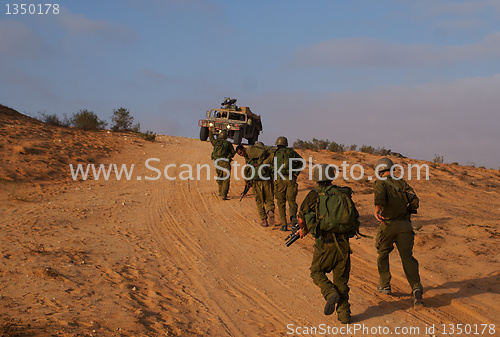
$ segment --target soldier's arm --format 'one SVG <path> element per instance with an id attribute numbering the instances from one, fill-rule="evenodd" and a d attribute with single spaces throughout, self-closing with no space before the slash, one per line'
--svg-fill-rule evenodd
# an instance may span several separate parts
<path id="1" fill-rule="evenodd" d="M 308 213 L 316 211 L 315 206 L 318 195 L 316 191 L 313 190 L 308 193 L 301 205 L 297 216 L 300 229 L 299 232 L 300 237 L 303 238 L 309 231 L 306 224 L 305 215 Z"/>
<path id="2" fill-rule="evenodd" d="M 212 145 L 214 145 L 215 140 L 216 140 L 213 135 L 213 131 L 210 127 L 209 131 L 209 135 L 208 133 L 209 139 Z"/>
<path id="3" fill-rule="evenodd" d="M 232 159 L 236 154 L 236 152 L 232 143 L 229 143 L 229 147 L 230 155 L 229 159 Z"/>
<path id="4" fill-rule="evenodd" d="M 374 202 L 375 206 L 374 215 L 377 220 L 381 222 L 385 220 L 385 219 L 380 213 L 383 207 L 387 206 L 386 195 L 386 190 L 384 185 L 382 181 L 380 180 L 376 180 L 373 185 L 374 191 Z"/>

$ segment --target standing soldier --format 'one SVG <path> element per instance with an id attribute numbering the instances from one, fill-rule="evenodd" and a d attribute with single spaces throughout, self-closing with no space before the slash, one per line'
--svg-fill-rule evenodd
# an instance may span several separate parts
<path id="1" fill-rule="evenodd" d="M 210 141 L 213 146 L 213 150 L 211 155 L 211 159 L 214 160 L 215 166 L 216 164 L 217 181 L 219 188 L 219 196 L 221 196 L 223 200 L 228 200 L 227 196 L 229 189 L 230 185 L 230 181 L 231 161 L 235 154 L 234 146 L 227 140 L 227 130 L 222 130 L 217 137 L 217 139 L 214 138 L 212 128 L 209 132 L 209 137 Z"/>
<path id="2" fill-rule="evenodd" d="M 258 212 L 262 221 L 261 226 L 265 227 L 274 226 L 274 211 L 275 207 L 274 203 L 273 184 L 269 165 L 264 165 L 263 162 L 268 155 L 267 152 L 257 146 L 250 146 L 246 148 L 242 145 L 238 145 L 236 149 L 237 154 L 245 158 L 246 164 L 248 165 L 244 172 L 247 185 L 250 184 L 253 189 Z"/>
<path id="3" fill-rule="evenodd" d="M 288 201 L 288 209 L 292 226 L 297 224 L 297 210 L 298 206 L 296 202 L 296 197 L 298 193 L 298 189 L 297 178 L 303 165 L 303 158 L 292 148 L 288 148 L 288 142 L 287 137 L 279 136 L 276 142 L 277 149 L 266 159 L 265 164 L 271 164 L 274 168 L 274 191 L 281 221 L 281 231 L 288 231 L 287 225 L 286 206 Z M 293 174 L 291 174 L 293 168 Z"/>
<path id="4" fill-rule="evenodd" d="M 351 264 L 350 257 L 351 251 L 349 243 L 349 238 L 354 236 L 359 230 L 359 215 L 351 198 L 352 190 L 348 187 L 341 187 L 331 184 L 335 177 L 335 170 L 329 164 L 314 165 L 313 178 L 317 183 L 317 187 L 310 191 L 302 203 L 298 214 L 299 234 L 301 239 L 309 232 L 316 238 L 315 243 L 312 263 L 310 269 L 311 277 L 316 285 L 320 287 L 322 294 L 326 301 L 324 315 L 331 315 L 336 310 L 339 321 L 345 324 L 350 323 L 351 315 L 349 300 L 349 289 L 348 284 Z M 333 272 L 333 282 L 326 276 L 328 272 Z"/>
<path id="5" fill-rule="evenodd" d="M 420 282 L 419 269 L 418 261 L 413 256 L 414 234 L 410 218 L 411 213 L 415 213 L 419 205 L 419 200 L 414 191 L 403 179 L 393 179 L 391 175 L 391 169 L 394 164 L 389 158 L 381 158 L 376 165 L 376 169 L 382 179 L 374 181 L 375 207 L 374 216 L 380 223 L 376 239 L 376 247 L 378 254 L 377 264 L 379 275 L 379 286 L 377 290 L 382 293 L 387 294 L 391 294 L 391 277 L 389 259 L 389 255 L 394 248 L 395 243 L 399 252 L 406 278 L 412 289 L 414 300 L 414 308 L 419 309 L 423 307 L 423 299 L 422 301 L 423 288 Z"/>

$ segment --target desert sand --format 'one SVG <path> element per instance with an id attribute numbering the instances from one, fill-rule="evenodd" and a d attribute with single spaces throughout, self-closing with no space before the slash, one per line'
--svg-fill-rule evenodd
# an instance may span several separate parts
<path id="1" fill-rule="evenodd" d="M 242 336 L 332 335 L 342 327 L 335 315 L 323 316 L 324 300 L 309 275 L 314 240 L 309 236 L 286 248 L 284 240 L 287 234 L 272 228 L 262 228 L 251 192 L 240 202 L 244 181 L 231 181 L 230 200 L 220 201 L 215 180 L 145 179 L 157 175 L 145 166 L 147 158 L 159 158 L 149 164 L 161 170 L 171 163 L 168 174 L 178 178 L 185 169 L 181 164 L 210 164 L 211 143 L 195 139 L 162 135 L 153 142 L 147 142 L 131 134 L 83 131 L 46 125 L 2 106 L 0 113 L 0 334 L 4 336 Z M 418 163 L 431 165 L 429 181 L 410 181 L 421 200 L 419 212 L 413 219 L 416 236 L 414 254 L 419 261 L 426 308 L 416 312 L 397 252 L 391 254 L 394 295 L 377 294 L 376 252 L 373 238 L 352 239 L 351 303 L 353 316 L 351 326 L 366 329 L 344 331 L 344 336 L 385 336 L 387 331 L 415 336 L 449 335 L 464 336 L 500 336 L 500 171 L 408 159 L 395 159 L 399 164 Z M 337 179 L 336 184 L 351 187 L 361 216 L 363 233 L 374 236 L 378 227 L 373 215 L 372 182 Z M 134 164 L 133 179 L 72 179 L 69 164 Z M 354 152 L 336 154 L 326 151 L 298 151 L 305 158 L 313 157 L 314 163 L 328 162 L 339 166 L 345 160 L 352 165 L 359 162 L 371 175 L 378 156 Z M 301 173 L 297 202 L 301 202 L 314 184 Z M 242 157 L 235 160 L 243 165 Z"/>

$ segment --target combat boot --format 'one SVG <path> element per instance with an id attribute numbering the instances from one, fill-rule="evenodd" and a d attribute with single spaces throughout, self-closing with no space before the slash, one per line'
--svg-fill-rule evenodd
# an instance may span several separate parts
<path id="1" fill-rule="evenodd" d="M 415 310 L 419 310 L 423 308 L 424 306 L 423 300 L 422 297 L 422 290 L 420 289 L 416 289 L 413 291 L 414 301 L 414 308 Z"/>
<path id="2" fill-rule="evenodd" d="M 380 285 L 378 288 L 377 286 L 377 291 L 384 294 L 391 294 L 391 287 L 389 286 L 381 287 Z"/>
<path id="3" fill-rule="evenodd" d="M 283 231 L 288 231 L 288 228 L 286 224 L 284 226 L 283 224 L 280 230 Z"/>
<path id="4" fill-rule="evenodd" d="M 263 219 L 260 225 L 263 227 L 267 227 L 269 226 L 268 223 L 267 219 Z"/>
<path id="5" fill-rule="evenodd" d="M 339 294 L 338 293 L 334 293 L 327 301 L 324 308 L 324 314 L 326 315 L 330 315 L 335 311 L 336 305 L 338 302 L 340 298 Z"/>
<path id="6" fill-rule="evenodd" d="M 341 313 L 343 314 L 338 314 L 338 320 L 343 324 L 349 324 L 351 321 L 351 315 L 349 314 L 345 314 Z"/>
<path id="7" fill-rule="evenodd" d="M 269 220 L 268 222 L 269 226 L 273 227 L 275 223 L 274 219 L 275 221 L 274 213 L 273 211 L 269 211 L 267 215 L 268 215 L 268 220 Z"/>
<path id="8" fill-rule="evenodd" d="M 295 216 L 291 216 L 290 218 L 292 225 L 292 227 L 294 227 L 298 224 L 297 217 Z"/>

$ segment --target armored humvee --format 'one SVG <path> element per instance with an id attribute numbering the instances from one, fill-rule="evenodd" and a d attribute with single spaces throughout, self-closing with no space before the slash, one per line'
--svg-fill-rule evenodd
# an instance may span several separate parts
<path id="1" fill-rule="evenodd" d="M 221 130 L 227 130 L 228 136 L 229 139 L 233 139 L 234 144 L 240 145 L 243 138 L 247 138 L 248 144 L 253 145 L 258 139 L 259 134 L 263 130 L 260 115 L 253 114 L 249 107 L 240 107 L 236 106 L 236 99 L 226 98 L 221 104 L 221 108 L 217 108 L 206 111 L 206 119 L 200 120 L 198 123 L 200 127 L 200 140 L 205 142 L 208 138 L 209 130 L 212 126 L 214 135 L 218 135 Z"/>

